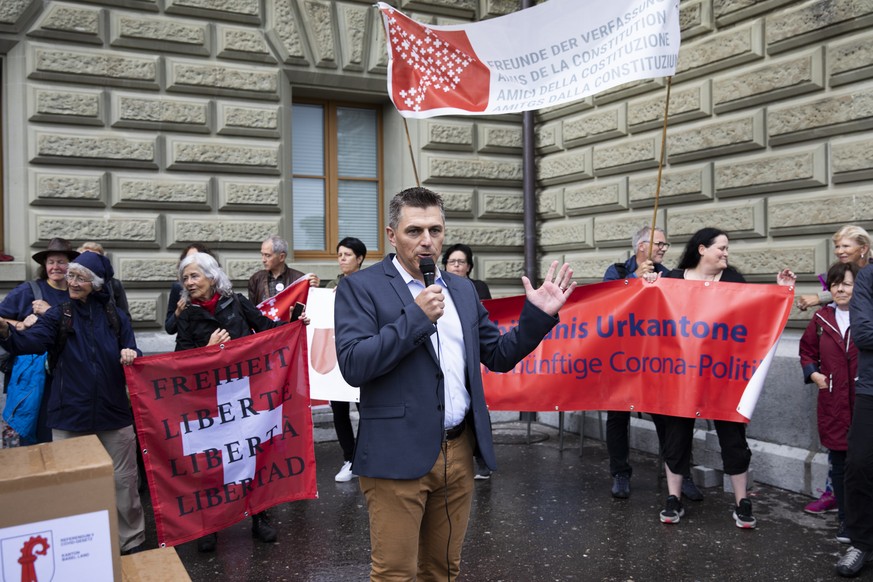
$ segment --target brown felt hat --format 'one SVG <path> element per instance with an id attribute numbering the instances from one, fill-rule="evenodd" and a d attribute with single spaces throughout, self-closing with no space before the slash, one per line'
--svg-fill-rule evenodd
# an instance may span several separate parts
<path id="1" fill-rule="evenodd" d="M 70 261 L 71 261 L 81 254 L 74 250 L 70 242 L 65 239 L 58 237 L 52 239 L 45 250 L 38 252 L 32 255 L 33 260 L 42 265 L 44 265 L 48 255 L 57 253 L 66 255 Z"/>

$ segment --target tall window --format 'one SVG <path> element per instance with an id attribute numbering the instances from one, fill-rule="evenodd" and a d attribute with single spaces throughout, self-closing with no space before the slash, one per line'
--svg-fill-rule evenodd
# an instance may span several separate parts
<path id="1" fill-rule="evenodd" d="M 382 249 L 382 149 L 380 108 L 361 105 L 350 105 L 327 101 L 294 102 L 292 109 L 293 241 L 295 256 L 319 258 L 334 255 L 338 241 L 347 236 L 359 238 L 368 248 L 368 257 L 381 255 Z"/>

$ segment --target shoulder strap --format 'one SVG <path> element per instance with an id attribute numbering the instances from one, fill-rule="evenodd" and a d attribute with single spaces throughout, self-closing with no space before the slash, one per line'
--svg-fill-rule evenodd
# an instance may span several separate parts
<path id="1" fill-rule="evenodd" d="M 54 345 L 48 350 L 48 370 L 51 374 L 55 368 L 59 357 L 65 347 L 69 335 L 73 327 L 73 316 L 72 303 L 68 300 L 60 305 L 62 316 L 55 340 Z"/>
<path id="2" fill-rule="evenodd" d="M 121 331 L 121 324 L 118 315 L 116 305 L 113 299 L 110 299 L 104 306 L 106 313 L 107 319 L 117 339 L 120 339 Z"/>
<path id="3" fill-rule="evenodd" d="M 29 283 L 31 287 L 34 298 L 34 300 L 40 301 L 43 300 L 43 297 L 41 289 L 37 281 L 35 280 L 30 280 Z"/>

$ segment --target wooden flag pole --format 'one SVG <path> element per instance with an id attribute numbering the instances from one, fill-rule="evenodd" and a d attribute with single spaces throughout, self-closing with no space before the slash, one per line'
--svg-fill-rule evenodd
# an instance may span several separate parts
<path id="1" fill-rule="evenodd" d="M 671 76 L 667 78 L 667 88 L 665 104 L 664 122 L 662 132 L 661 147 L 658 170 L 655 196 L 652 222 L 650 232 L 650 241 L 648 258 L 650 261 L 654 250 L 654 238 L 661 185 L 663 168 L 666 155 L 666 138 L 668 123 L 669 104 L 672 80 Z"/>
<path id="2" fill-rule="evenodd" d="M 404 126 L 406 134 L 407 142 L 411 160 L 416 183 L 419 188 L 421 184 L 419 177 L 413 152 L 408 126 L 406 117 L 403 117 Z"/>

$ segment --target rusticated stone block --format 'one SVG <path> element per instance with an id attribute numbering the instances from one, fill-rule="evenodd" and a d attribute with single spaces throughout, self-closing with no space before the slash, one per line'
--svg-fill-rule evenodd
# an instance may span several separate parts
<path id="1" fill-rule="evenodd" d="M 165 9 L 168 14 L 182 14 L 214 19 L 251 23 L 262 23 L 259 0 L 166 0 Z"/>
<path id="2" fill-rule="evenodd" d="M 279 231 L 279 219 L 266 220 L 216 219 L 201 220 L 178 217 L 174 217 L 169 220 L 169 228 L 168 239 L 175 244 L 185 244 L 191 242 L 203 242 L 221 247 L 250 248 L 257 245 Z"/>
<path id="3" fill-rule="evenodd" d="M 677 238 L 683 240 L 690 238 L 692 234 L 704 227 L 716 227 L 728 232 L 731 239 L 765 237 L 766 233 L 765 221 L 766 217 L 764 199 L 758 199 L 732 203 L 720 203 L 716 212 L 710 205 L 678 209 L 671 209 L 667 221 L 667 230 L 671 238 Z"/>
<path id="4" fill-rule="evenodd" d="M 473 123 L 455 123 L 436 120 L 426 120 L 426 131 L 424 132 L 425 142 L 422 147 L 425 149 L 431 149 L 450 150 L 472 152 L 474 147 L 473 140 L 473 136 L 474 128 Z"/>
<path id="5" fill-rule="evenodd" d="M 599 180 L 595 182 L 582 185 L 569 185 L 564 190 L 564 207 L 568 216 L 590 214 L 597 214 L 614 211 L 626 210 L 628 206 L 628 193 L 627 178 L 623 177 L 615 180 Z"/>
<path id="6" fill-rule="evenodd" d="M 504 259 L 500 260 L 496 259 L 487 259 L 484 261 L 479 261 L 478 267 L 485 273 L 484 278 L 490 281 L 494 280 L 509 281 L 517 283 L 522 275 L 524 275 L 524 262 L 520 260 Z"/>
<path id="7" fill-rule="evenodd" d="M 150 323 L 163 322 L 165 318 L 160 315 L 163 313 L 159 310 L 157 298 L 132 298 L 128 297 L 128 307 L 132 323 Z"/>
<path id="8" fill-rule="evenodd" d="M 484 5 L 482 10 L 483 18 L 500 16 L 515 12 L 521 9 L 521 0 L 484 0 Z"/>
<path id="9" fill-rule="evenodd" d="M 561 125 L 560 120 L 537 125 L 535 129 L 535 145 L 538 154 L 542 155 L 561 151 L 562 147 L 559 134 Z"/>
<path id="10" fill-rule="evenodd" d="M 279 175 L 279 144 L 264 142 L 257 143 L 225 142 L 213 140 L 193 140 L 166 136 L 168 168 L 175 170 L 181 169 L 185 170 L 221 172 L 239 172 L 269 174 Z"/>
<path id="11" fill-rule="evenodd" d="M 96 90 L 76 90 L 65 86 L 63 90 L 53 87 L 29 86 L 30 99 L 28 100 L 29 120 L 37 122 L 48 122 L 100 126 L 104 125 L 104 103 L 102 91 Z"/>
<path id="12" fill-rule="evenodd" d="M 672 89 L 670 97 L 668 127 L 674 127 L 681 123 L 711 116 L 712 108 L 711 82 L 707 80 L 698 83 L 678 86 Z M 631 132 L 637 133 L 663 127 L 666 95 L 661 93 L 628 103 L 628 124 Z"/>
<path id="13" fill-rule="evenodd" d="M 714 0 L 714 9 L 717 22 L 720 26 L 739 21 L 749 19 L 757 15 L 770 12 L 781 6 L 791 2 L 794 0 Z"/>
<path id="14" fill-rule="evenodd" d="M 810 139 L 817 139 L 830 135 L 838 135 L 854 131 L 864 131 L 873 127 L 873 95 L 870 91 L 858 89 L 854 91 L 840 94 L 833 93 L 826 97 L 810 101 L 800 102 L 793 101 L 789 103 L 771 106 L 768 110 L 767 119 L 771 146 Z"/>
<path id="15" fill-rule="evenodd" d="M 337 61 L 335 47 L 333 13 L 331 9 L 331 2 L 323 0 L 308 0 L 300 5 L 304 28 L 307 34 L 317 67 L 337 68 Z"/>
<path id="16" fill-rule="evenodd" d="M 711 200 L 713 195 L 712 164 L 707 164 L 691 168 L 680 167 L 676 168 L 670 168 L 662 172 L 660 193 L 658 197 L 661 204 L 672 204 L 684 202 Z M 658 179 L 657 172 L 652 172 L 630 178 L 629 186 L 629 197 L 631 206 L 635 208 L 654 205 Z"/>
<path id="17" fill-rule="evenodd" d="M 84 7 L 58 3 L 48 3 L 43 14 L 28 32 L 28 36 L 47 39 L 80 42 L 92 44 L 102 44 L 104 35 L 101 19 L 101 10 L 97 8 Z"/>
<path id="18" fill-rule="evenodd" d="M 522 177 L 522 167 L 521 160 L 506 158 L 453 158 L 428 154 L 422 154 L 422 165 L 427 171 L 423 181 L 457 183 L 507 185 L 512 186 L 519 185 Z"/>
<path id="19" fill-rule="evenodd" d="M 652 224 L 652 212 L 634 212 L 608 216 L 598 216 L 595 222 L 595 242 L 598 247 L 624 247 L 629 248 L 632 237 L 638 230 L 644 226 Z M 663 227 L 665 222 L 664 211 L 659 209 L 655 222 L 656 226 Z M 672 236 L 669 230 L 667 231 Z"/>
<path id="20" fill-rule="evenodd" d="M 56 204 L 63 205 L 78 202 L 92 206 L 104 206 L 106 198 L 106 173 L 94 171 L 84 172 L 79 171 L 53 172 L 30 168 L 28 171 L 30 179 L 28 181 L 31 191 L 31 203 L 35 205 L 44 204 Z"/>
<path id="21" fill-rule="evenodd" d="M 769 14 L 765 19 L 769 53 L 777 53 L 816 42 L 820 42 L 824 39 L 854 30 L 861 30 L 870 26 L 873 21 L 873 7 L 867 2 L 859 2 L 855 0 L 818 0 L 797 5 L 797 7 Z"/>
<path id="22" fill-rule="evenodd" d="M 683 45 L 676 71 L 676 81 L 684 81 L 734 67 L 752 61 L 762 59 L 764 55 L 764 34 L 762 22 L 756 21 L 746 25 L 742 25 L 714 34 L 709 35 L 690 44 Z"/>
<path id="23" fill-rule="evenodd" d="M 473 211 L 475 191 L 473 189 L 460 191 L 441 188 L 437 191 L 442 195 L 444 207 L 447 216 L 469 218 L 473 218 Z"/>
<path id="24" fill-rule="evenodd" d="M 538 121 L 543 123 L 557 119 L 561 120 L 578 112 L 589 110 L 594 107 L 594 96 L 589 96 L 584 98 L 565 104 L 543 108 L 538 110 L 537 115 Z"/>
<path id="25" fill-rule="evenodd" d="M 737 161 L 721 161 L 715 163 L 715 187 L 719 197 L 732 196 L 740 196 L 794 189 L 827 186 L 828 181 L 827 164 L 827 149 L 824 143 L 815 147 L 783 154 L 761 156 L 751 159 L 747 158 Z"/>
<path id="26" fill-rule="evenodd" d="M 539 245 L 550 251 L 565 250 L 594 247 L 594 217 L 580 217 L 563 220 L 552 220 L 541 223 L 539 230 Z"/>
<path id="27" fill-rule="evenodd" d="M 845 41 L 832 43 L 827 48 L 827 62 L 829 63 L 830 81 L 830 86 L 837 86 L 855 82 L 873 77 L 873 44 L 869 35 L 854 36 Z"/>
<path id="28" fill-rule="evenodd" d="M 693 0 L 681 4 L 679 16 L 681 34 L 683 42 L 695 37 L 712 31 L 714 27 L 712 9 L 710 0 Z"/>
<path id="29" fill-rule="evenodd" d="M 29 78 L 78 83 L 132 87 L 147 89 L 158 89 L 158 56 L 129 55 L 118 52 L 76 50 L 32 44 L 27 47 Z"/>
<path id="30" fill-rule="evenodd" d="M 484 153 L 504 153 L 517 154 L 522 152 L 522 131 L 521 126 L 488 124 L 481 123 L 477 125 L 479 152 Z"/>
<path id="31" fill-rule="evenodd" d="M 776 234 L 783 229 L 788 234 L 833 233 L 840 225 L 870 221 L 873 217 L 873 195 L 867 187 L 862 189 L 836 191 L 814 196 L 782 196 L 773 198 L 768 201 L 768 222 L 771 233 Z"/>
<path id="32" fill-rule="evenodd" d="M 274 45 L 278 48 L 282 61 L 289 64 L 305 65 L 309 64 L 303 45 L 303 41 L 300 30 L 300 24 L 295 15 L 291 0 L 274 0 L 266 4 L 266 8 L 270 13 L 269 21 L 273 24 L 267 34 L 274 40 Z M 387 52 L 384 45 L 384 32 L 382 38 L 382 48 L 386 65 L 387 63 Z M 380 18 L 380 14 L 373 13 L 373 19 Z"/>
<path id="33" fill-rule="evenodd" d="M 839 183 L 852 181 L 869 180 L 873 177 L 873 139 L 865 137 L 860 139 L 842 140 L 835 140 L 831 141 L 832 178 L 835 183 Z"/>
<path id="34" fill-rule="evenodd" d="M 112 126 L 117 127 L 159 130 L 165 131 L 170 130 L 203 133 L 208 133 L 210 118 L 208 101 L 181 98 L 153 97 L 146 95 L 134 95 L 115 92 L 111 95 L 112 105 Z"/>
<path id="35" fill-rule="evenodd" d="M 160 207 L 187 208 L 208 210 L 210 201 L 210 179 L 202 177 L 189 177 L 175 176 L 171 178 L 160 178 L 150 175 L 135 175 L 113 174 L 112 179 L 112 206 L 121 208 L 128 207 L 153 208 Z"/>
<path id="36" fill-rule="evenodd" d="M 209 28 L 207 24 L 194 21 L 185 21 L 178 18 L 168 18 L 146 17 L 139 14 L 112 12 L 110 22 L 112 37 L 111 46 L 136 48 L 156 51 L 203 55 L 209 55 L 210 43 Z"/>
<path id="37" fill-rule="evenodd" d="M 573 268 L 573 276 L 574 280 L 587 283 L 591 283 L 602 282 L 604 274 L 609 267 L 617 262 L 625 262 L 629 257 L 629 252 L 622 250 L 616 249 L 612 252 L 596 253 L 567 253 L 564 258 Z M 627 246 L 630 247 L 631 237 L 627 237 Z"/>
<path id="38" fill-rule="evenodd" d="M 466 225 L 452 224 L 447 230 L 447 235 L 453 240 L 463 241 L 474 249 L 491 250 L 501 250 L 520 249 L 523 244 L 523 225 L 506 224 L 499 227 L 492 227 L 477 225 Z"/>
<path id="39" fill-rule="evenodd" d="M 765 66 L 744 69 L 738 73 L 721 77 L 714 81 L 713 93 L 716 113 L 720 113 L 764 103 L 776 102 L 790 97 L 823 89 L 825 84 L 824 48 L 818 48 L 803 54 L 769 62 Z"/>
<path id="40" fill-rule="evenodd" d="M 785 247 L 771 244 L 763 245 L 731 245 L 729 261 L 731 265 L 737 269 L 748 279 L 775 283 L 775 274 L 786 268 L 790 268 L 796 273 L 815 273 L 816 254 L 814 248 L 791 246 Z"/>
<path id="41" fill-rule="evenodd" d="M 373 10 L 369 14 L 370 20 L 370 29 L 372 32 L 369 44 L 367 63 L 367 71 L 372 74 L 383 75 L 387 75 L 388 56 L 387 41 L 381 12 Z"/>
<path id="42" fill-rule="evenodd" d="M 272 100 L 278 100 L 279 70 L 249 65 L 243 67 L 237 66 L 197 63 L 174 60 L 168 60 L 168 91 L 235 96 Z"/>
<path id="43" fill-rule="evenodd" d="M 342 64 L 343 70 L 356 72 L 364 70 L 364 54 L 368 20 L 369 6 L 354 6 L 343 4 L 337 4 L 337 14 L 340 32 L 339 39 L 341 48 Z"/>
<path id="44" fill-rule="evenodd" d="M 114 261 L 120 279 L 126 282 L 150 283 L 157 282 L 170 282 L 178 280 L 178 258 L 175 253 L 172 258 L 151 257 L 144 259 L 126 256 L 122 256 Z"/>
<path id="45" fill-rule="evenodd" d="M 603 144 L 595 145 L 593 149 L 593 163 L 595 175 L 600 176 L 629 172 L 653 167 L 657 167 L 660 154 L 660 140 L 653 137 L 643 137 L 641 138 L 627 139 L 615 144 Z"/>
<path id="46" fill-rule="evenodd" d="M 27 15 L 33 13 L 41 2 L 34 0 L 20 0 L 11 2 L 0 2 L 0 25 L 8 25 L 13 26 L 24 20 Z"/>
<path id="47" fill-rule="evenodd" d="M 540 157 L 536 160 L 537 174 L 542 184 L 547 186 L 593 178 L 591 148 L 584 148 Z"/>
<path id="48" fill-rule="evenodd" d="M 248 259 L 230 258 L 225 261 L 225 271 L 232 281 L 246 281 L 256 272 L 263 269 L 262 263 L 256 259 Z"/>
<path id="49" fill-rule="evenodd" d="M 279 108 L 273 105 L 265 106 L 236 105 L 220 101 L 217 105 L 217 115 L 219 126 L 218 133 L 222 135 L 237 135 L 257 137 L 265 137 L 280 138 Z"/>
<path id="50" fill-rule="evenodd" d="M 129 216 L 122 218 L 105 218 L 70 215 L 70 213 L 50 214 L 35 213 L 34 218 L 36 227 L 37 239 L 46 242 L 55 237 L 61 237 L 70 240 L 96 240 L 108 247 L 143 248 L 157 248 L 159 231 L 157 215 Z"/>
<path id="51" fill-rule="evenodd" d="M 523 216 L 524 204 L 522 192 L 517 190 L 510 191 L 502 190 L 481 190 L 478 192 L 479 208 L 480 208 L 479 217 L 485 219 L 510 217 L 519 219 Z M 538 198 L 542 197 L 540 192 Z"/>
<path id="52" fill-rule="evenodd" d="M 563 188 L 554 188 L 541 191 L 536 195 L 536 212 L 538 217 L 542 220 L 547 219 L 558 218 L 563 216 L 562 202 Z"/>
<path id="53" fill-rule="evenodd" d="M 259 211 L 268 210 L 277 212 L 281 210 L 281 182 L 274 180 L 243 180 L 232 178 L 218 178 L 219 206 L 220 210 L 255 210 Z"/>
<path id="54" fill-rule="evenodd" d="M 426 8 L 430 13 L 435 11 L 453 16 L 464 17 L 468 19 L 474 16 L 478 7 L 478 0 L 400 0 L 399 8 L 408 12 L 417 10 L 421 8 Z M 442 22 L 439 24 L 447 24 Z"/>
<path id="55" fill-rule="evenodd" d="M 562 134 L 565 147 L 569 149 L 583 145 L 615 138 L 627 135 L 627 109 L 625 103 L 611 107 L 598 109 L 593 112 L 566 119 L 563 121 Z"/>
<path id="56" fill-rule="evenodd" d="M 673 133 L 668 133 L 667 148 L 670 163 L 675 163 L 766 148 L 765 119 L 763 110 L 744 114 L 682 129 Z"/>
<path id="57" fill-rule="evenodd" d="M 661 77 L 654 79 L 648 79 L 629 82 L 612 88 L 601 91 L 592 97 L 593 103 L 598 106 L 617 101 L 625 101 L 631 97 L 664 88 L 666 83 Z"/>
<path id="58" fill-rule="evenodd" d="M 116 133 L 83 134 L 59 133 L 55 130 L 31 130 L 31 138 L 29 142 L 31 150 L 30 161 L 37 163 L 51 163 L 124 167 L 157 168 L 155 143 L 153 139 L 137 139 L 120 135 Z"/>
<path id="59" fill-rule="evenodd" d="M 275 63 L 276 59 L 272 55 L 262 30 L 217 24 L 216 29 L 217 45 L 217 53 L 220 58 L 248 60 L 271 63 Z"/>

